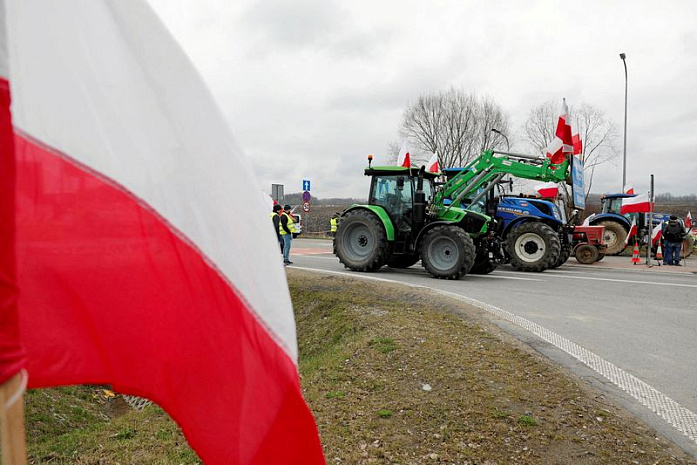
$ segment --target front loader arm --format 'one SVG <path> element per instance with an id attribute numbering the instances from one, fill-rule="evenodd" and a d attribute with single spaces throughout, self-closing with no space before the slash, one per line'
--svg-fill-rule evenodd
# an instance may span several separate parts
<path id="1" fill-rule="evenodd" d="M 549 158 L 535 156 L 492 151 L 485 151 L 464 168 L 459 174 L 443 185 L 434 198 L 434 205 L 442 206 L 445 199 L 452 199 L 454 205 L 467 195 L 473 193 L 499 179 L 506 174 L 510 174 L 516 177 L 537 180 L 545 182 L 561 182 L 567 178 L 570 164 L 568 160 L 556 165 L 551 163 Z"/>

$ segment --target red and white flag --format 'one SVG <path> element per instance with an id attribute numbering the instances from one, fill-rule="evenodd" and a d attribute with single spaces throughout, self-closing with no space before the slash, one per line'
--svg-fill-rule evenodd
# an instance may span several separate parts
<path id="1" fill-rule="evenodd" d="M 563 100 L 561 114 L 558 120 L 557 127 L 555 131 L 555 136 L 545 150 L 545 156 L 550 159 L 552 164 L 561 164 L 566 158 L 567 154 L 573 153 L 574 147 L 571 126 L 567 123 L 568 119 L 568 108 L 564 98 Z"/>
<path id="2" fill-rule="evenodd" d="M 583 150 L 583 144 L 581 138 L 579 134 L 577 134 L 572 137 L 573 153 L 574 155 L 578 155 L 582 154 Z"/>
<path id="3" fill-rule="evenodd" d="M 690 211 L 688 211 L 688 212 L 685 219 L 685 226 L 688 230 L 693 227 L 693 223 Z"/>
<path id="4" fill-rule="evenodd" d="M 629 242 L 632 237 L 636 236 L 637 232 L 636 218 L 632 218 L 632 222 L 628 233 L 625 239 L 624 243 L 625 247 Z"/>
<path id="5" fill-rule="evenodd" d="M 659 225 L 658 225 L 653 228 L 651 236 L 652 240 L 652 245 L 656 245 L 656 244 L 662 237 L 662 233 L 664 225 L 665 224 L 662 220 Z"/>
<path id="6" fill-rule="evenodd" d="M 543 198 L 556 198 L 558 195 L 558 185 L 553 182 L 546 182 L 544 183 L 538 184 L 534 186 L 535 191 Z"/>
<path id="7" fill-rule="evenodd" d="M 322 464 L 324 460 L 314 420 L 302 396 L 297 367 L 297 346 L 292 306 L 275 236 L 268 223 L 268 205 L 261 197 L 251 166 L 238 148 L 202 80 L 146 2 L 105 0 L 46 2 L 39 0 L 5 0 L 5 16 L 0 7 L 0 24 L 7 24 L 8 35 L 0 38 L 0 74 L 10 79 L 15 156 L 11 149 L 6 80 L 0 81 L 2 151 L 0 155 L 0 303 L 2 307 L 0 373 L 4 378 L 22 366 L 22 355 L 7 317 L 15 291 L 7 286 L 14 278 L 6 259 L 16 247 L 19 327 L 31 388 L 75 384 L 111 384 L 116 391 L 150 398 L 170 414 L 205 464 L 295 463 Z M 13 203 L 10 172 L 16 164 L 16 195 Z M 16 220 L 16 237 L 7 225 Z"/>
<path id="8" fill-rule="evenodd" d="M 620 210 L 620 214 L 633 213 L 639 213 L 652 211 L 652 206 L 650 202 L 647 194 L 639 194 L 634 197 L 630 197 L 622 199 L 622 204 Z"/>
<path id="9" fill-rule="evenodd" d="M 630 184 L 626 184 L 628 185 L 625 185 L 623 190 L 624 194 L 628 194 L 631 195 L 635 194 L 633 186 Z"/>
<path id="10" fill-rule="evenodd" d="M 431 157 L 426 166 L 426 170 L 427 172 L 436 173 L 440 173 L 441 171 L 438 159 L 438 157 L 437 153 L 433 153 L 432 157 Z"/>
<path id="11" fill-rule="evenodd" d="M 405 141 L 400 150 L 397 161 L 397 165 L 400 166 L 409 168 L 411 165 L 410 154 Z"/>

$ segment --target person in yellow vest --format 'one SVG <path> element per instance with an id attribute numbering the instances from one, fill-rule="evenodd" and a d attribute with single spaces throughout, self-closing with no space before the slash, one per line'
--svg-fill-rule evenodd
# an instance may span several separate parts
<path id="1" fill-rule="evenodd" d="M 330 235 L 335 238 L 338 227 L 339 221 L 339 216 L 341 216 L 337 213 L 334 213 L 331 218 L 330 221 Z"/>
<path id="2" fill-rule="evenodd" d="M 291 214 L 292 209 L 290 205 L 286 205 L 282 208 L 284 209 L 280 217 L 280 234 L 283 241 L 283 256 L 285 265 L 292 264 L 290 260 L 290 252 L 293 232 L 295 228 L 293 218 Z"/>
<path id="3" fill-rule="evenodd" d="M 277 238 L 278 242 L 280 246 L 281 254 L 283 251 L 283 241 L 280 232 L 280 216 L 283 210 L 282 206 L 278 204 L 274 204 L 272 211 L 269 215 L 272 221 Z"/>

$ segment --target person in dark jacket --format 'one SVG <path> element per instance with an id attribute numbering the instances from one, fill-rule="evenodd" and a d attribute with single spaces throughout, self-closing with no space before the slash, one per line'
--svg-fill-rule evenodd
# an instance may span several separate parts
<path id="1" fill-rule="evenodd" d="M 283 253 L 283 241 L 280 232 L 280 223 L 281 221 L 280 216 L 283 210 L 282 206 L 278 204 L 273 205 L 273 210 L 270 216 L 280 247 L 281 253 Z"/>
<path id="2" fill-rule="evenodd" d="M 668 265 L 680 266 L 682 242 L 685 236 L 685 229 L 680 219 L 676 215 L 671 215 L 670 219 L 663 232 L 665 247 L 664 259 L 663 264 Z"/>

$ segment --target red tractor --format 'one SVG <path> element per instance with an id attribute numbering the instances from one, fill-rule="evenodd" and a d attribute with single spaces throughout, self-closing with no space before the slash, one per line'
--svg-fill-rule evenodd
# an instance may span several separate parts
<path id="1" fill-rule="evenodd" d="M 603 242 L 605 226 L 575 226 L 574 228 L 572 244 L 573 250 L 572 252 L 578 262 L 584 264 L 592 264 L 603 259 L 607 251 L 607 246 Z"/>

